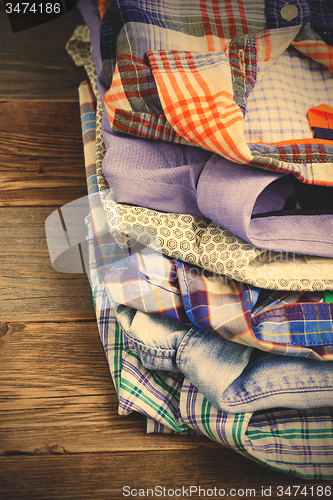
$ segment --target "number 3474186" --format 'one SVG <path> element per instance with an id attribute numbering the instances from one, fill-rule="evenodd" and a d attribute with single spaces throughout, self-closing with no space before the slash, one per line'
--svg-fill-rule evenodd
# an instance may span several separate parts
<path id="1" fill-rule="evenodd" d="M 9 14 L 59 14 L 61 11 L 61 5 L 59 2 L 53 3 L 49 2 L 45 3 L 41 3 L 36 2 L 32 3 L 24 2 L 5 2 L 6 13 Z"/>
<path id="2" fill-rule="evenodd" d="M 277 487 L 277 493 L 276 491 L 278 497 L 282 496 L 285 498 L 294 496 L 299 495 L 303 495 L 305 499 L 307 497 L 319 499 L 317 498 L 322 497 L 324 498 L 327 497 L 331 498 L 332 494 L 331 486 L 328 485 L 324 486 L 311 486 L 305 485 L 307 486 L 290 486 L 286 487 L 280 486 Z"/>

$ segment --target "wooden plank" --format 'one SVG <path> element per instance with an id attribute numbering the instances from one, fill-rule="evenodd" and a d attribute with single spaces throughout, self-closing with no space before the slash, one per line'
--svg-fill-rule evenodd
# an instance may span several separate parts
<path id="1" fill-rule="evenodd" d="M 3 9 L 0 12 L 0 22 L 1 44 L 0 63 L 1 67 L 0 78 L 0 100 L 16 100 L 20 99 L 43 100 L 78 101 L 77 88 L 81 80 L 86 78 L 84 69 L 76 67 L 73 61 L 66 51 L 65 46 L 77 24 L 84 24 L 77 7 L 61 17 L 39 26 L 16 33 L 12 33 L 9 21 Z"/>
<path id="2" fill-rule="evenodd" d="M 0 223 L 0 284 L 0 321 L 55 321 L 94 320 L 95 316 L 89 282 L 85 274 L 66 274 L 57 272 L 52 268 L 46 241 L 45 230 L 45 221 L 49 214 L 53 212 L 54 208 L 3 208 Z"/>
<path id="3" fill-rule="evenodd" d="M 0 174 L 2 182 L 0 188 L 0 206 L 61 206 L 87 194 L 79 110 L 79 104 L 70 102 L 66 103 L 19 101 L 0 103 L 0 114 L 2 118 L 0 125 Z"/>
<path id="4" fill-rule="evenodd" d="M 2 396 L 12 400 L 8 408 L 18 409 L 27 407 L 26 400 L 36 400 L 40 398 L 48 398 L 79 397 L 89 395 L 113 394 L 113 389 L 110 385 L 110 376 L 102 345 L 100 339 L 96 322 L 50 323 L 7 323 L 0 323 L 0 343 L 1 347 L 0 358 L 5 369 L 0 375 Z M 7 408 L 6 400 L 1 409 Z"/>
<path id="5" fill-rule="evenodd" d="M 213 449 L 220 446 L 203 437 L 196 437 L 172 435 L 160 436 L 146 435 L 146 427 L 145 418 L 135 413 L 130 416 L 119 416 L 117 412 L 118 404 L 117 399 L 96 323 L 4 323 L 0 324 L 0 397 L 1 401 L 0 418 L 0 454 L 35 453 L 48 453 L 49 448 L 65 450 L 67 453 L 156 449 L 196 448 L 203 445 Z"/>
<path id="6" fill-rule="evenodd" d="M 0 414 L 0 432 L 1 444 L 0 455 L 9 456 L 20 454 L 47 454 L 59 450 L 63 453 L 105 452 L 155 450 L 199 449 L 206 448 L 210 449 L 221 448 L 226 452 L 231 451 L 203 436 L 196 436 L 169 434 L 146 434 L 146 421 L 143 416 L 137 413 L 127 416 L 119 416 L 117 412 L 117 401 L 115 393 L 108 396 L 104 395 L 93 395 L 52 398 L 32 398 L 26 401 L 26 406 L 16 410 L 7 410 L 11 402 L 6 403 Z"/>
<path id="7" fill-rule="evenodd" d="M 316 495 L 316 486 L 328 487 L 333 484 L 327 482 L 307 481 L 263 468 L 258 469 L 257 465 L 233 452 L 227 454 L 217 448 L 216 450 L 200 450 L 196 453 L 190 450 L 176 451 L 162 451 L 130 453 L 81 454 L 75 455 L 61 454 L 61 450 L 56 454 L 49 456 L 9 457 L 0 457 L 0 487 L 2 491 L 2 500 L 43 499 L 118 500 L 128 498 L 227 498 L 292 498 L 298 499 L 311 498 L 330 498 L 330 495 Z M 307 494 L 295 493 L 295 489 L 291 489 L 292 495 L 281 495 L 281 491 L 276 488 L 281 485 L 285 489 L 291 485 L 307 486 Z M 310 485 L 315 493 L 311 494 Z"/>

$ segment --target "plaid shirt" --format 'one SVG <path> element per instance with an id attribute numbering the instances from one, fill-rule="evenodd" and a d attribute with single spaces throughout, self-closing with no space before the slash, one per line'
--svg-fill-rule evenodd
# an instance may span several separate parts
<path id="1" fill-rule="evenodd" d="M 304 183 L 332 186 L 333 145 L 331 140 L 313 138 L 306 116 L 306 102 L 324 97 L 332 107 L 331 72 L 333 68 L 333 14 L 329 2 L 300 0 L 291 4 L 297 9 L 294 18 L 287 20 L 282 16 L 284 1 L 245 0 L 234 2 L 194 1 L 189 11 L 187 4 L 173 0 L 159 3 L 142 0 L 119 0 L 110 3 L 104 14 L 101 30 L 101 51 L 104 73 L 110 82 L 110 88 L 105 95 L 105 105 L 113 130 L 146 138 L 196 145 L 215 152 L 232 161 L 281 172 L 290 172 Z M 304 89 L 296 87 L 304 78 L 294 79 L 295 67 L 299 68 L 302 63 L 323 72 L 320 78 L 326 81 L 324 88 L 318 88 L 319 79 L 308 70 Z M 288 61 L 284 84 L 275 86 L 279 74 L 270 73 L 271 64 L 277 61 L 280 55 L 285 57 L 282 68 Z M 295 95 L 307 95 L 307 100 L 300 104 Z M 286 86 L 288 90 L 282 95 L 280 90 Z M 308 57 L 312 62 L 305 63 L 304 55 Z"/>
<path id="2" fill-rule="evenodd" d="M 309 479 L 333 479 L 333 463 L 331 458 L 333 454 L 333 416 L 331 408 L 300 410 L 278 410 L 241 414 L 229 414 L 218 410 L 186 379 L 180 374 L 148 370 L 143 367 L 130 340 L 121 329 L 115 320 L 106 287 L 97 270 L 95 255 L 95 238 L 89 240 L 89 275 L 100 334 L 118 396 L 120 415 L 127 415 L 134 411 L 138 411 L 147 417 L 147 432 L 202 433 L 211 439 L 235 450 L 248 458 L 273 469 Z M 101 205 L 98 199 L 106 185 L 98 182 L 99 174 L 95 166 L 100 164 L 100 154 L 104 146 L 94 141 L 95 121 L 91 119 L 96 110 L 90 86 L 85 82 L 79 88 L 85 157 L 91 212 L 89 218 L 95 234 L 97 227 L 103 236 L 103 220 L 99 220 L 101 215 Z M 96 93 L 94 65 L 86 65 Z M 100 107 L 97 111 L 97 129 L 101 124 L 102 111 Z"/>

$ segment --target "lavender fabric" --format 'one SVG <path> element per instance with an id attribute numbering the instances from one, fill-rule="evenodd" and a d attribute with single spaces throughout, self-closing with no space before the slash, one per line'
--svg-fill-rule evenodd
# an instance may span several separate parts
<path id="1" fill-rule="evenodd" d="M 333 257 L 333 192 L 331 187 L 308 186 L 298 181 L 291 175 L 260 170 L 254 167 L 236 164 L 218 155 L 198 148 L 123 136 L 104 130 L 107 151 L 102 167 L 103 172 L 116 197 L 117 202 L 137 205 L 166 212 L 186 213 L 206 217 L 256 246 L 277 251 L 284 251 Z"/>

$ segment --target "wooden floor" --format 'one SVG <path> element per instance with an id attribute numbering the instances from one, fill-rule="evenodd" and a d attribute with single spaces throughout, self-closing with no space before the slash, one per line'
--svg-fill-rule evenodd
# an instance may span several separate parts
<path id="1" fill-rule="evenodd" d="M 302 480 L 268 470 L 205 438 L 145 434 L 145 419 L 137 414 L 121 418 L 117 413 L 117 400 L 98 333 L 89 284 L 85 274 L 70 275 L 58 273 L 52 269 L 47 249 L 44 226 L 47 216 L 60 206 L 87 194 L 86 189 L 77 87 L 86 76 L 82 68 L 77 68 L 65 51 L 65 44 L 77 24 L 83 23 L 77 9 L 56 20 L 39 27 L 13 34 L 1 5 L 0 16 L 1 62 L 0 87 L 0 291 L 0 500 L 72 499 L 105 500 L 124 498 L 123 487 L 152 488 L 158 485 L 173 488 L 196 486 L 203 488 L 242 488 L 244 492 L 232 498 L 245 498 L 246 489 L 256 488 L 256 498 L 262 498 L 261 487 L 272 487 L 272 498 L 281 498 L 275 494 L 277 485 L 304 484 Z"/>

